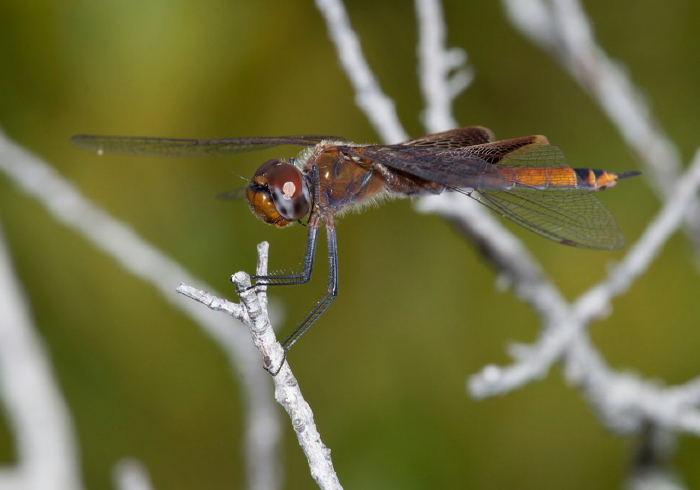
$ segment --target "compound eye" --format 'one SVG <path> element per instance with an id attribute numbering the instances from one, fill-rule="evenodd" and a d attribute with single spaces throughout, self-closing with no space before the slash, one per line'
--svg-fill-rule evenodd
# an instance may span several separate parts
<path id="1" fill-rule="evenodd" d="M 254 175 L 253 180 L 257 177 L 263 176 L 267 177 L 266 174 L 274 167 L 283 164 L 287 163 L 280 159 L 270 159 L 261 165 L 257 170 Z"/>
<path id="2" fill-rule="evenodd" d="M 278 161 L 279 163 L 272 165 L 266 169 L 266 174 L 268 186 L 277 211 L 285 218 L 289 220 L 298 220 L 309 213 L 311 201 L 310 194 L 308 188 L 301 172 L 293 165 Z M 271 162 L 267 162 L 257 171 L 259 171 Z"/>

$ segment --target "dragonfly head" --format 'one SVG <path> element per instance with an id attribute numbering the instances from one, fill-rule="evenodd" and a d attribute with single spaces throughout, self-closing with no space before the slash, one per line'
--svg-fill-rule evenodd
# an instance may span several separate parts
<path id="1" fill-rule="evenodd" d="M 308 187 L 302 174 L 296 166 L 279 159 L 271 159 L 259 167 L 246 191 L 246 197 L 254 213 L 265 222 L 279 228 L 287 226 L 307 215 L 311 206 L 311 197 Z"/>

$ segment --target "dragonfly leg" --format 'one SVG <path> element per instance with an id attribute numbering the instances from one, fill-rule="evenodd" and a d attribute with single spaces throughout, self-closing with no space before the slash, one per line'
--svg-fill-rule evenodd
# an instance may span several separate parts
<path id="1" fill-rule="evenodd" d="M 337 245 L 335 229 L 332 217 L 328 217 L 326 223 L 328 247 L 328 258 L 329 266 L 328 287 L 327 292 L 319 302 L 304 319 L 299 325 L 282 343 L 285 353 L 289 351 L 293 344 L 297 342 L 306 331 L 312 326 L 331 304 L 337 295 L 338 291 Z"/>
<path id="2" fill-rule="evenodd" d="M 282 275 L 253 275 L 252 278 L 256 281 L 255 285 L 271 286 L 284 285 L 293 285 L 304 284 L 310 280 L 313 267 L 319 224 L 319 219 L 314 219 L 308 223 L 308 230 L 307 241 L 302 272 L 294 274 Z"/>

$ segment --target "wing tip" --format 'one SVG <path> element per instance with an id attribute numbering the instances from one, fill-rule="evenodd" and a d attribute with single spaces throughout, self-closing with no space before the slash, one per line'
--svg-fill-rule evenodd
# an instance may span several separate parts
<path id="1" fill-rule="evenodd" d="M 97 142 L 97 136 L 88 134 L 79 134 L 71 137 L 70 140 L 71 144 L 82 149 L 94 152 L 101 156 L 104 152 L 101 147 Z"/>
<path id="2" fill-rule="evenodd" d="M 551 145 L 551 144 L 546 136 L 542 135 L 534 135 L 530 138 L 532 138 L 532 142 L 529 144 L 547 146 Z"/>

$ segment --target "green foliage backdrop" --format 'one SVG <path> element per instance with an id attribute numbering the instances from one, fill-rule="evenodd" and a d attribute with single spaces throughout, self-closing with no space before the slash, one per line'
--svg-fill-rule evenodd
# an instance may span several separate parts
<path id="1" fill-rule="evenodd" d="M 195 273 L 236 299 L 227 279 L 237 270 L 254 270 L 256 242 L 270 241 L 271 269 L 289 270 L 300 264 L 306 231 L 300 227 L 279 232 L 256 221 L 242 202 L 217 202 L 216 193 L 237 187 L 269 156 L 294 156 L 272 152 L 215 160 L 180 160 L 98 157 L 69 146 L 70 135 L 88 133 L 182 137 L 258 136 L 313 133 L 336 134 L 364 143 L 378 140 L 357 106 L 312 1 L 74 0 L 48 1 L 0 0 L 0 124 L 11 137 L 49 161 L 82 192 Z M 507 291 L 499 290 L 496 276 L 472 246 L 436 217 L 415 215 L 408 201 L 397 201 L 339 221 L 340 298 L 291 354 L 291 360 L 346 488 L 526 488 L 619 489 L 634 441 L 606 433 L 578 392 L 566 385 L 558 372 L 509 396 L 477 402 L 465 395 L 465 378 L 488 363 L 507 363 L 506 342 L 534 340 L 539 325 L 533 314 Z M 237 489 L 243 481 L 239 393 L 222 354 L 193 324 L 160 300 L 158 296 L 0 177 L 0 217 L 37 324 L 46 341 L 78 430 L 86 487 L 108 488 L 113 464 L 127 455 L 143 460 L 157 489 Z M 527 42 L 508 24 L 498 2 L 445 1 L 450 45 L 466 48 L 477 79 L 455 105 L 459 123 L 486 125 L 503 138 L 545 133 L 577 165 L 623 171 L 637 168 L 633 157 L 597 106 L 544 54 Z M 664 1 L 587 2 L 599 41 L 612 56 L 624 63 L 687 161 L 698 145 L 700 5 L 689 0 Z M 627 295 L 614 302 L 613 316 L 593 326 L 592 335 L 613 366 L 677 384 L 699 374 L 699 282 L 687 242 L 678 234 L 648 272 Z M 415 62 L 415 17 L 412 2 L 359 2 L 347 6 L 371 64 L 413 136 L 422 134 Z M 575 250 L 517 231 L 569 297 L 595 283 L 621 254 Z M 660 205 L 640 178 L 601 196 L 632 243 Z M 311 285 L 270 291 L 285 307 L 285 329 L 299 321 L 325 288 L 322 266 Z M 310 488 L 314 485 L 291 428 L 285 423 L 285 489 Z M 676 464 L 691 488 L 700 486 L 700 440 L 681 439 Z M 0 423 L 0 459 L 9 464 L 15 456 L 8 428 Z"/>

